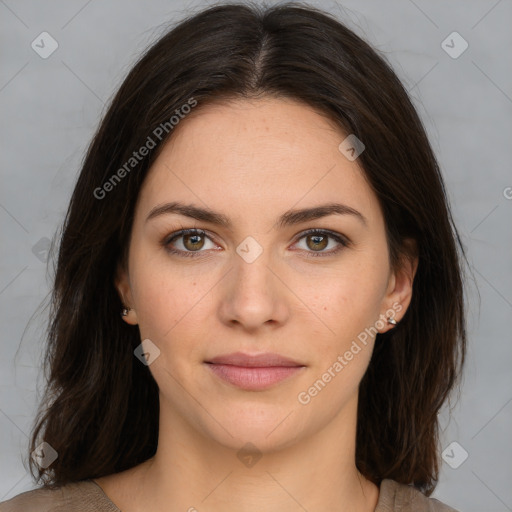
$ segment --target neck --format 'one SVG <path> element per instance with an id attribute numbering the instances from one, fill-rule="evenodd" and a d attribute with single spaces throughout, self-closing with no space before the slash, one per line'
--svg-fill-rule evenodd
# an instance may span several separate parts
<path id="1" fill-rule="evenodd" d="M 135 501 L 140 497 L 141 509 L 154 511 L 175 510 L 220 512 L 234 509 L 245 512 L 288 512 L 300 510 L 340 510 L 370 512 L 374 511 L 378 500 L 378 488 L 359 473 L 355 465 L 356 401 L 325 426 L 322 430 L 278 450 L 252 453 L 219 444 L 203 434 L 179 416 L 171 414 L 165 408 L 161 408 L 158 450 L 154 457 L 138 467 L 134 496 Z"/>

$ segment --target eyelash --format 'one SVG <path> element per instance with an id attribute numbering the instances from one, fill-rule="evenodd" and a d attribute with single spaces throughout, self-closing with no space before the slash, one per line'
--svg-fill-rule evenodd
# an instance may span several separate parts
<path id="1" fill-rule="evenodd" d="M 327 236 L 333 239 L 340 244 L 336 249 L 326 252 L 306 251 L 309 257 L 325 257 L 338 254 L 339 252 L 350 245 L 350 241 L 346 238 L 332 231 L 314 228 L 304 232 L 300 235 L 295 243 L 296 243 L 309 235 L 314 235 Z M 200 253 L 206 251 L 185 251 L 179 250 L 169 247 L 172 242 L 180 237 L 188 234 L 192 234 L 209 237 L 206 232 L 200 229 L 192 228 L 194 229 L 184 229 L 167 236 L 164 239 L 161 243 L 168 252 L 175 255 L 194 258 L 201 257 Z"/>

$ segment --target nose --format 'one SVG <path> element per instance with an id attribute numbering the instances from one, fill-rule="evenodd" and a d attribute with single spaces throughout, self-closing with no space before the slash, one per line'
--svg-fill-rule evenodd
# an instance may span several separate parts
<path id="1" fill-rule="evenodd" d="M 284 324 L 288 319 L 290 310 L 288 303 L 290 292 L 278 270 L 273 267 L 267 256 L 268 252 L 264 251 L 261 255 L 252 262 L 248 262 L 237 254 L 234 258 L 233 266 L 226 276 L 219 308 L 219 314 L 223 323 L 232 327 L 235 326 L 252 333 L 258 329 L 275 328 Z"/>

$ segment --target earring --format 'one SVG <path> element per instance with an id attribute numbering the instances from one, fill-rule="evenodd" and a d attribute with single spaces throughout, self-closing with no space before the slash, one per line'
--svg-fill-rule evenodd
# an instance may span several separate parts
<path id="1" fill-rule="evenodd" d="M 387 318 L 387 320 L 388 324 L 397 325 L 397 324 L 396 320 L 392 317 L 391 317 Z"/>
<path id="2" fill-rule="evenodd" d="M 121 312 L 121 316 L 124 317 L 126 317 L 132 309 L 133 308 L 128 308 L 125 306 L 124 305 Z"/>

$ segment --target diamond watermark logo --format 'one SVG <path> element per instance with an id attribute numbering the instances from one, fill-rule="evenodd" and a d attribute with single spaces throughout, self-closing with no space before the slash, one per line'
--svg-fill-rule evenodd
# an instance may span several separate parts
<path id="1" fill-rule="evenodd" d="M 251 468 L 260 460 L 262 456 L 262 452 L 253 444 L 248 441 L 237 453 L 237 457 L 246 467 Z"/>
<path id="2" fill-rule="evenodd" d="M 134 350 L 134 354 L 144 365 L 148 366 L 154 362 L 160 355 L 160 350 L 150 339 L 146 339 Z"/>
<path id="3" fill-rule="evenodd" d="M 442 453 L 442 457 L 445 462 L 453 469 L 457 469 L 459 467 L 465 462 L 469 455 L 467 451 L 466 451 L 458 442 L 454 441 L 448 445 Z"/>
<path id="4" fill-rule="evenodd" d="M 259 243 L 252 237 L 248 236 L 237 246 L 236 251 L 247 263 L 251 263 L 255 261 L 262 253 L 263 249 Z"/>
<path id="5" fill-rule="evenodd" d="M 31 454 L 32 459 L 40 468 L 45 469 L 49 467 L 58 457 L 58 453 L 50 444 L 46 442 L 42 442 Z"/>
<path id="6" fill-rule="evenodd" d="M 40 34 L 32 41 L 31 46 L 34 51 L 43 59 L 47 59 L 56 51 L 58 47 L 58 42 L 47 32 L 45 31 Z"/>
<path id="7" fill-rule="evenodd" d="M 445 38 L 441 43 L 441 47 L 452 59 L 456 59 L 462 55 L 466 51 L 469 46 L 468 42 L 461 36 L 458 32 L 454 31 Z"/>
<path id="8" fill-rule="evenodd" d="M 46 263 L 48 258 L 48 254 L 51 243 L 47 237 L 42 237 L 32 248 L 32 252 L 42 263 Z"/>
<path id="9" fill-rule="evenodd" d="M 351 134 L 343 140 L 338 147 L 339 151 L 350 161 L 354 161 L 365 151 L 365 145 L 355 134 Z"/>

